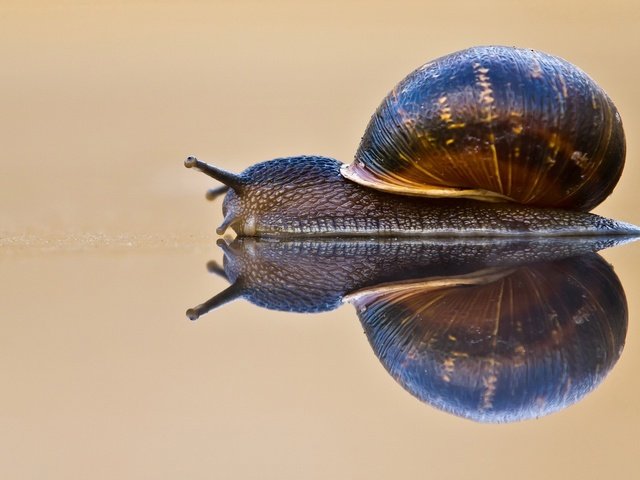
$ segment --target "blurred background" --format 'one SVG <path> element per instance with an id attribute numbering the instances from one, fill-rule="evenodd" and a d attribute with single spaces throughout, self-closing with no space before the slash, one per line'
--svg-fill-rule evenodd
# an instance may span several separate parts
<path id="1" fill-rule="evenodd" d="M 627 288 L 631 312 L 626 352 L 602 388 L 571 409 L 544 419 L 505 426 L 484 426 L 457 419 L 420 404 L 392 381 L 374 358 L 350 307 L 311 318 L 266 311 L 237 303 L 192 325 L 183 311 L 221 289 L 225 282 L 206 273 L 205 261 L 221 257 L 214 244 L 214 230 L 221 220 L 220 205 L 203 200 L 211 179 L 182 167 L 189 154 L 238 172 L 260 160 L 306 153 L 351 160 L 370 116 L 387 92 L 411 70 L 431 59 L 472 45 L 499 44 L 539 49 L 567 59 L 589 73 L 617 104 L 627 132 L 627 165 L 617 189 L 595 213 L 640 224 L 637 195 L 640 172 L 640 96 L 638 92 L 640 9 L 633 0 L 512 2 L 507 0 L 411 1 L 72 1 L 0 1 L 0 71 L 2 160 L 0 164 L 0 299 L 3 316 L 0 337 L 0 473 L 6 478 L 380 478 L 415 476 L 442 478 L 575 478 L 632 477 L 636 469 L 640 354 L 637 295 L 640 257 L 634 244 L 604 253 Z"/>

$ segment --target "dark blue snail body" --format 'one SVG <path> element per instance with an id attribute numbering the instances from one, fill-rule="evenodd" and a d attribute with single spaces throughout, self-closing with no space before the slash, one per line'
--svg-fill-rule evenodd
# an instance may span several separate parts
<path id="1" fill-rule="evenodd" d="M 622 172 L 625 153 L 624 133 L 618 111 L 602 89 L 582 71 L 562 59 L 536 51 L 504 47 L 476 47 L 440 58 L 410 73 L 385 99 L 368 125 L 353 163 L 348 166 L 326 157 L 308 156 L 278 159 L 253 166 L 237 176 L 190 157 L 185 163 L 223 182 L 226 186 L 212 193 L 228 191 L 224 204 L 225 219 L 218 232 L 222 234 L 229 225 L 239 236 L 484 235 L 549 235 L 640 234 L 637 227 L 585 213 L 610 195 Z"/>

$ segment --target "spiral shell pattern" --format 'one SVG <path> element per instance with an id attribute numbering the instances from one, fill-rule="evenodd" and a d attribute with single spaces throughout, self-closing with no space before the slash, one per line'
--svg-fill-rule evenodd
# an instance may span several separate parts
<path id="1" fill-rule="evenodd" d="M 625 154 L 625 140 L 620 115 L 607 95 L 587 74 L 563 59 L 533 50 L 493 46 L 471 48 L 442 57 L 417 69 L 400 82 L 383 101 L 368 125 L 353 163 L 341 169 L 344 176 L 359 183 L 384 191 L 421 196 L 465 197 L 495 201 L 510 201 L 542 207 L 555 207 L 588 211 L 601 202 L 611 193 L 622 172 Z"/>

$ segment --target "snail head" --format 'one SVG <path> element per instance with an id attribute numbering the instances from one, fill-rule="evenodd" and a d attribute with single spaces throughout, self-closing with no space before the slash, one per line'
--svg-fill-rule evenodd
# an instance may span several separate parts
<path id="1" fill-rule="evenodd" d="M 224 219 L 222 223 L 215 231 L 220 235 L 224 234 L 226 230 L 230 227 L 238 234 L 251 234 L 251 222 L 244 221 L 248 218 L 245 212 L 245 207 L 249 203 L 243 200 L 243 195 L 248 189 L 250 182 L 242 175 L 238 175 L 219 168 L 207 163 L 200 161 L 196 157 L 190 156 L 184 162 L 185 167 L 190 168 L 194 168 L 224 184 L 220 187 L 208 190 L 205 197 L 210 200 L 214 200 L 222 194 L 226 194 L 223 203 L 223 211 Z M 248 223 L 247 228 L 244 225 Z"/>
<path id="2" fill-rule="evenodd" d="M 224 221 L 215 231 L 221 236 L 230 226 L 238 236 L 254 236 L 258 232 L 264 234 L 279 232 L 287 218 L 308 218 L 314 205 L 327 203 L 329 197 L 334 197 L 342 182 L 339 173 L 339 164 L 334 160 L 322 157 L 307 156 L 280 158 L 255 164 L 239 174 L 231 173 L 192 157 L 187 158 L 184 163 L 187 168 L 194 168 L 219 181 L 225 185 L 207 191 L 207 198 L 212 200 L 226 193 L 222 206 Z M 337 204 L 344 203 L 336 200 Z"/>

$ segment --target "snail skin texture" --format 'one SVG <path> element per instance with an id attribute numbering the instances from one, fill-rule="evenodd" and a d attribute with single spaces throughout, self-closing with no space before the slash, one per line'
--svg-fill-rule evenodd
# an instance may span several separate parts
<path id="1" fill-rule="evenodd" d="M 351 166 L 329 158 L 314 156 L 281 158 L 257 164 L 236 175 L 190 157 L 184 163 L 224 183 L 223 187 L 208 191 L 209 199 L 226 192 L 223 208 L 225 218 L 218 231 L 220 235 L 230 226 L 239 236 L 380 236 L 625 235 L 640 235 L 639 227 L 586 213 L 608 197 L 621 175 L 625 156 L 625 140 L 620 116 L 610 98 L 588 75 L 564 60 L 538 51 L 507 47 L 473 47 L 437 59 L 413 71 L 389 93 L 371 119 Z"/>

